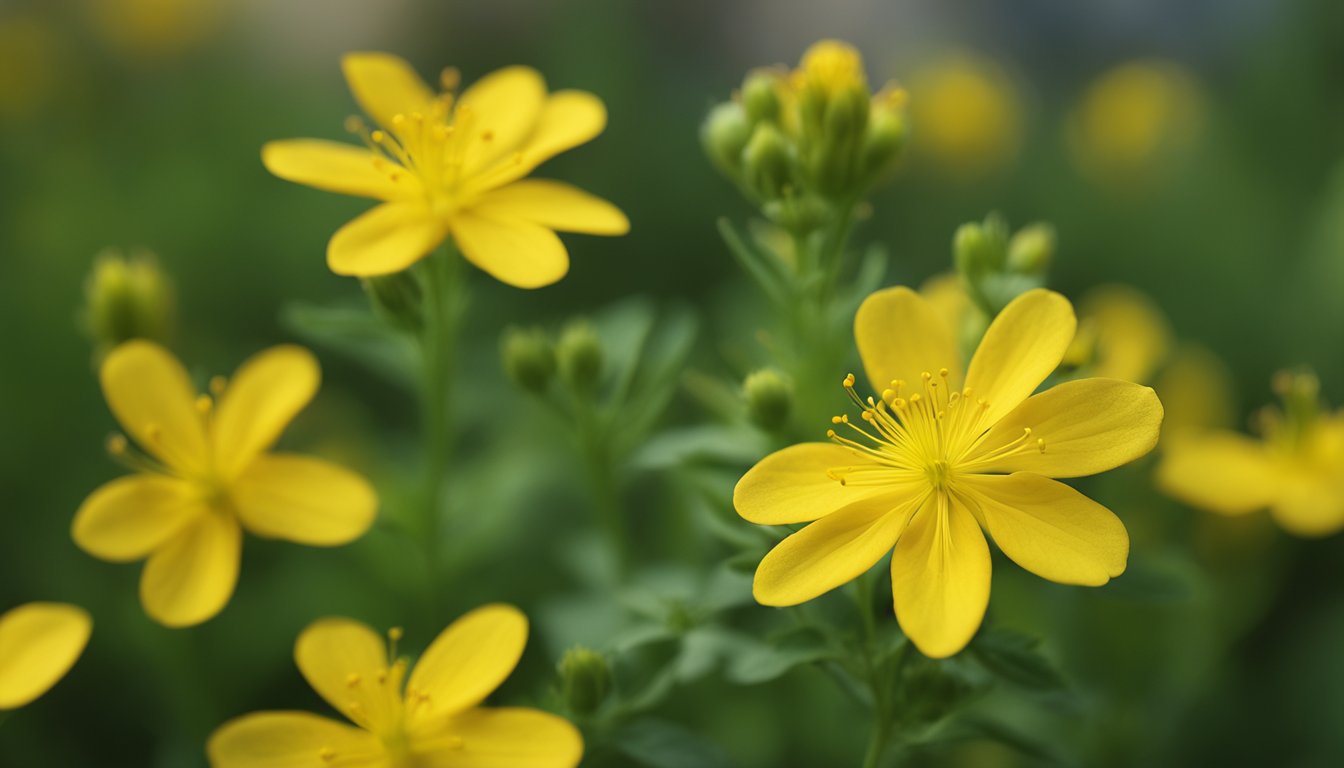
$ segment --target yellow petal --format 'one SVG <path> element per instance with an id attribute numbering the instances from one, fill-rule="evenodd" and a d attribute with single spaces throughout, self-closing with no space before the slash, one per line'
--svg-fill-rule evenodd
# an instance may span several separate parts
<path id="1" fill-rule="evenodd" d="M 414 741 L 412 749 L 422 760 L 424 765 L 439 768 L 576 768 L 584 754 L 582 736 L 573 725 L 558 716 L 538 710 L 523 708 L 481 708 L 468 711 L 450 722 L 443 737 L 421 736 Z"/>
<path id="2" fill-rule="evenodd" d="M 86 611 L 73 605 L 54 603 L 29 603 L 12 609 L 0 616 L 0 710 L 14 709 L 31 702 L 47 691 L 69 671 L 85 648 L 92 629 L 92 622 Z"/>
<path id="3" fill-rule="evenodd" d="M 928 372 L 937 379 L 940 368 L 950 369 L 949 385 L 954 388 L 960 387 L 961 365 L 953 331 L 929 302 L 910 289 L 902 286 L 876 292 L 865 299 L 857 312 L 854 323 L 854 333 L 859 352 L 872 389 L 879 395 L 894 380 L 904 381 L 903 395 L 922 391 L 921 373 Z"/>
<path id="4" fill-rule="evenodd" d="M 332 766 L 355 768 L 384 768 L 388 766 L 381 743 L 372 733 L 326 718 L 304 712 L 277 711 L 248 714 L 225 723 L 212 734 L 207 745 L 207 754 L 212 768 L 328 768 Z"/>
<path id="5" fill-rule="evenodd" d="M 954 499 L 949 504 L 941 494 L 935 494 L 931 501 L 915 515 L 896 545 L 891 562 L 894 608 L 901 629 L 923 654 L 932 658 L 944 658 L 955 654 L 965 647 L 981 624 L 989 599 L 991 575 L 991 563 L 987 544 L 972 514 Z"/>
<path id="6" fill-rule="evenodd" d="M 602 235 L 625 235 L 629 230 L 629 221 L 621 211 L 610 203 L 563 182 L 538 179 L 527 179 L 487 192 L 473 208 L 477 213 L 494 218 L 517 218 L 560 231 Z"/>
<path id="7" fill-rule="evenodd" d="M 262 164 L 275 176 L 293 182 L 337 193 L 388 200 L 413 196 L 420 189 L 415 176 L 398 168 L 368 149 L 335 142 L 312 139 L 271 141 L 262 147 Z"/>
<path id="8" fill-rule="evenodd" d="M 428 694 L 428 700 L 412 709 L 412 727 L 422 727 L 432 720 L 464 711 L 479 704 L 505 680 L 517 665 L 525 646 L 528 630 L 527 618 L 517 609 L 506 604 L 491 604 L 474 609 L 452 623 L 429 646 L 416 664 L 407 684 L 408 699 L 420 694 Z"/>
<path id="9" fill-rule="evenodd" d="M 1242 514 L 1267 507 L 1278 497 L 1282 483 L 1281 474 L 1265 446 L 1244 436 L 1230 432 L 1213 432 L 1203 435 L 1183 437 L 1164 446 L 1164 453 L 1157 471 L 1157 484 L 1166 493 L 1197 508 L 1229 515 Z"/>
<path id="10" fill-rule="evenodd" d="M 1076 320 L 1070 302 L 1060 294 L 1044 289 L 1035 289 L 1018 296 L 991 323 L 973 357 L 966 376 L 966 386 L 971 389 L 971 398 L 986 400 L 988 404 L 983 423 L 991 425 L 1026 399 L 1059 364 L 1075 334 Z"/>
<path id="11" fill-rule="evenodd" d="M 1129 549 L 1129 538 L 1123 523 L 1111 511 L 1064 484 L 1030 473 L 1019 473 L 1007 476 L 973 475 L 958 479 L 957 488 L 972 509 L 978 510 L 980 519 L 999 548 L 1018 565 L 1041 577 L 1058 583 L 1091 586 L 1100 586 L 1125 571 Z"/>
<path id="12" fill-rule="evenodd" d="M 375 52 L 357 52 L 345 55 L 342 60 L 342 67 L 350 90 L 364 112 L 388 130 L 393 130 L 393 116 L 425 110 L 435 95 L 414 70 L 404 59 L 390 54 Z"/>
<path id="13" fill-rule="evenodd" d="M 203 469 L 207 458 L 206 439 L 203 420 L 195 405 L 196 392 L 185 370 L 167 350 L 149 341 L 132 340 L 118 346 L 104 360 L 100 370 L 101 385 L 109 407 L 127 433 L 146 450 L 167 464 L 186 473 L 195 473 Z"/>
<path id="14" fill-rule="evenodd" d="M 537 224 L 514 218 L 495 218 L 478 215 L 473 211 L 463 211 L 452 218 L 452 232 L 457 245 L 466 259 L 502 282 L 520 288 L 537 288 L 555 283 L 568 272 L 569 261 L 565 247 L 553 231 Z"/>
<path id="15" fill-rule="evenodd" d="M 306 406 L 317 392 L 320 381 L 320 368 L 312 352 L 294 345 L 281 345 L 263 351 L 251 357 L 240 366 L 220 397 L 212 423 L 212 436 L 217 470 L 226 477 L 232 477 L 276 441 L 292 419 Z"/>
<path id="16" fill-rule="evenodd" d="M 607 113 L 602 101 L 590 93 L 579 91 L 559 91 L 548 97 L 531 135 L 516 152 L 501 158 L 491 167 L 468 181 L 470 189 L 480 191 L 504 185 L 527 175 L 543 162 L 562 152 L 587 142 L 599 135 L 606 126 Z"/>
<path id="17" fill-rule="evenodd" d="M 791 606 L 813 599 L 854 579 L 868 570 L 893 548 L 910 518 L 927 497 L 927 484 L 923 493 L 912 488 L 907 492 L 889 493 L 856 502 L 823 517 L 785 539 L 767 554 L 758 567 L 753 584 L 753 595 L 760 604 L 774 606 Z"/>
<path id="18" fill-rule="evenodd" d="M 1283 485 L 1279 496 L 1271 505 L 1271 513 L 1276 522 L 1292 535 L 1315 538 L 1332 534 L 1344 527 L 1344 476 L 1337 474 L 1290 477 Z"/>
<path id="19" fill-rule="evenodd" d="M 362 536 L 374 522 L 378 499 L 373 488 L 365 478 L 340 466 L 314 458 L 289 454 L 267 454 L 253 461 L 237 479 L 231 491 L 231 497 L 241 521 L 250 532 L 263 537 L 278 538 L 315 546 L 334 546 L 347 543 Z"/>
<path id="20" fill-rule="evenodd" d="M 336 274 L 354 276 L 374 276 L 399 272 L 409 267 L 438 246 L 447 235 L 447 229 L 442 221 L 432 216 L 426 206 L 418 202 L 393 202 L 379 205 L 347 223 L 335 233 L 328 244 L 327 259 L 329 268 Z"/>
<path id="21" fill-rule="evenodd" d="M 200 516 L 154 552 L 147 561 L 140 582 L 141 601 L 149 616 L 165 626 L 182 627 L 198 624 L 215 616 L 227 603 L 236 585 L 241 555 L 241 529 L 233 516 L 210 512 Z"/>
<path id="22" fill-rule="evenodd" d="M 848 449 L 832 443 L 803 443 L 786 448 L 766 456 L 741 478 L 734 489 L 733 502 L 737 513 L 747 521 L 764 525 L 780 525 L 813 521 L 857 501 L 888 492 L 890 488 L 878 486 L 845 486 L 828 474 L 831 468 L 844 468 L 867 463 L 863 457 Z"/>
<path id="23" fill-rule="evenodd" d="M 345 618 L 325 618 L 310 624 L 297 639 L 294 652 L 297 665 L 307 681 L 331 706 L 362 727 L 376 730 L 393 722 L 400 703 L 379 679 L 388 673 L 388 653 L 383 638 L 364 624 Z"/>
<path id="24" fill-rule="evenodd" d="M 1025 471 L 1056 478 L 1085 476 L 1105 471 L 1132 461 L 1148 453 L 1158 440 L 1163 414 L 1162 405 L 1152 388 L 1113 379 L 1085 379 L 1065 382 L 1027 399 L 996 424 L 981 442 L 971 465 L 975 472 L 1002 473 Z M 1015 442 L 1022 448 L 1004 458 L 996 459 L 989 453 Z M 1024 438 L 1026 428 L 1031 428 L 1031 436 Z M 1039 449 L 1037 440 L 1043 441 L 1044 451 Z"/>
<path id="25" fill-rule="evenodd" d="M 478 80 L 462 93 L 456 107 L 455 124 L 458 129 L 470 131 L 462 171 L 465 176 L 471 176 L 518 149 L 521 144 L 533 134 L 546 102 L 546 88 L 543 78 L 536 70 L 523 66 L 513 66 L 498 70 Z"/>
<path id="26" fill-rule="evenodd" d="M 184 481 L 166 476 L 139 474 L 116 479 L 98 488 L 81 505 L 72 524 L 72 538 L 81 549 L 100 559 L 116 562 L 128 562 L 144 558 L 178 532 L 191 520 L 208 511 L 200 502 L 192 486 Z"/>
<path id="27" fill-rule="evenodd" d="M 1172 334 L 1160 309 L 1143 293 L 1124 285 L 1110 285 L 1094 289 L 1085 296 L 1079 308 L 1085 324 L 1091 324 L 1096 333 L 1097 359 L 1089 374 L 1093 376 L 1146 383 L 1157 367 L 1170 352 Z"/>

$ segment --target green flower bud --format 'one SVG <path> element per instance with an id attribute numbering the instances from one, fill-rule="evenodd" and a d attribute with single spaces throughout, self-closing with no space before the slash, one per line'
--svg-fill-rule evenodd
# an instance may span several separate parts
<path id="1" fill-rule="evenodd" d="M 741 99 L 747 117 L 752 126 L 762 122 L 779 122 L 781 107 L 779 90 L 780 86 L 778 75 L 770 72 L 758 71 L 749 74 L 742 86 Z"/>
<path id="2" fill-rule="evenodd" d="M 859 154 L 866 131 L 870 107 L 869 95 L 863 86 L 841 89 L 833 94 L 826 104 L 822 134 L 817 139 L 811 167 L 818 191 L 834 198 L 851 192 L 855 184 Z"/>
<path id="3" fill-rule="evenodd" d="M 743 390 L 747 402 L 748 414 L 753 423 L 767 431 L 777 431 L 784 426 L 791 412 L 793 399 L 793 388 L 791 382 L 777 370 L 767 368 L 750 373 L 744 381 Z"/>
<path id="4" fill-rule="evenodd" d="M 747 187 L 763 201 L 777 200 L 792 188 L 790 148 L 786 139 L 777 127 L 767 122 L 756 126 L 743 152 L 743 176 Z"/>
<path id="5" fill-rule="evenodd" d="M 747 115 L 742 106 L 735 102 L 726 102 L 716 106 L 708 115 L 701 128 L 701 139 L 703 147 L 711 160 L 722 172 L 731 177 L 737 177 L 741 171 L 743 151 L 751 137 L 751 130 Z"/>
<path id="6" fill-rule="evenodd" d="M 375 311 L 388 323 L 403 330 L 413 333 L 419 333 L 423 328 L 423 292 L 420 284 L 414 275 L 409 270 L 386 275 L 364 278 L 361 283 Z"/>
<path id="7" fill-rule="evenodd" d="M 894 169 L 904 146 L 907 134 L 907 122 L 903 113 L 897 109 L 875 108 L 870 114 L 860 159 L 860 166 L 868 184 L 881 180 Z"/>
<path id="8" fill-rule="evenodd" d="M 546 390 L 557 368 L 556 353 L 546 333 L 540 328 L 523 329 L 511 327 L 505 330 L 501 340 L 501 356 L 505 372 L 509 379 L 526 391 L 539 394 Z"/>
<path id="9" fill-rule="evenodd" d="M 85 284 L 86 303 L 84 320 L 99 357 L 125 341 L 138 338 L 167 342 L 173 331 L 175 315 L 175 297 L 171 281 L 159 267 L 153 255 L 146 251 L 135 251 L 128 257 L 113 249 L 98 255 Z"/>
<path id="10" fill-rule="evenodd" d="M 1007 265 L 1010 270 L 1018 273 L 1038 275 L 1043 274 L 1050 264 L 1054 253 L 1056 237 L 1053 227 L 1044 223 L 1036 223 L 1023 228 L 1014 234 L 1008 244 Z"/>
<path id="11" fill-rule="evenodd" d="M 603 655 L 582 646 L 576 646 L 566 651 L 557 666 L 561 678 L 562 696 L 569 710 L 577 715 L 591 715 L 605 702 L 612 688 L 612 673 L 609 663 Z"/>
<path id="12" fill-rule="evenodd" d="M 556 350 L 559 372 L 564 381 L 578 391 L 591 391 L 596 385 L 601 374 L 603 363 L 603 351 L 600 340 L 589 322 L 581 320 L 570 322 L 562 331 Z"/>
<path id="13" fill-rule="evenodd" d="M 953 246 L 954 262 L 958 271 L 970 282 L 975 282 L 985 275 L 999 272 L 1003 265 L 1004 255 L 992 235 L 981 224 L 972 222 L 961 225 L 955 232 Z"/>

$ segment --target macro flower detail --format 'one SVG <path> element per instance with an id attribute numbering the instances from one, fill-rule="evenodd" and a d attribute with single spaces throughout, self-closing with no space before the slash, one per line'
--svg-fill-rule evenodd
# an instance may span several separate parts
<path id="1" fill-rule="evenodd" d="M 210 738 L 207 750 L 212 768 L 274 768 L 280 766 L 340 766 L 344 768 L 418 768 L 426 765 L 447 768 L 574 768 L 583 754 L 580 732 L 563 718 L 535 709 L 479 706 L 511 673 L 522 655 L 528 629 L 526 617 L 511 605 L 495 604 L 477 608 L 457 620 L 436 637 L 412 669 L 405 658 L 396 658 L 395 644 L 402 634 L 397 628 L 388 633 L 394 644 L 390 654 L 382 638 L 367 626 L 346 618 L 330 618 L 317 621 L 302 632 L 295 645 L 295 661 L 307 681 L 332 706 L 353 722 L 354 726 L 305 712 L 278 711 L 247 714 L 221 726 Z"/>
<path id="2" fill-rule="evenodd" d="M 107 405 L 141 453 L 121 434 L 109 439 L 109 452 L 136 473 L 116 479 L 95 490 L 79 508 L 72 525 L 73 540 L 90 555 L 116 563 L 147 559 L 140 582 L 140 598 L 148 615 L 171 628 L 197 624 L 217 615 L 232 595 L 239 571 L 243 529 L 259 536 L 318 546 L 343 545 L 361 536 L 371 525 L 377 509 L 377 494 L 362 476 L 317 458 L 268 451 L 287 425 L 317 392 L 321 373 L 313 354 L 297 346 L 278 346 L 259 353 L 241 365 L 230 382 L 218 376 L 210 382 L 211 395 L 197 394 L 183 366 L 166 349 L 140 339 L 120 345 L 105 358 L 99 374 Z"/>
<path id="3" fill-rule="evenodd" d="M 803 443 L 768 455 L 735 486 L 734 505 L 742 518 L 763 525 L 809 524 L 777 545 L 758 565 L 753 594 L 764 605 L 785 606 L 803 603 L 860 576 L 890 552 L 894 610 L 902 630 L 926 656 L 947 657 L 964 648 L 982 622 L 990 592 L 990 555 L 982 528 L 1015 563 L 1044 578 L 1064 584 L 1101 585 L 1124 571 L 1130 545 L 1125 527 L 1111 511 L 1055 479 L 1095 474 L 1132 461 L 1151 450 L 1158 437 L 1163 408 L 1151 388 L 1113 379 L 1082 379 L 1032 394 L 1059 363 L 1075 333 L 1076 322 L 1070 302 L 1058 294 L 1039 288 L 1017 297 L 992 321 L 967 369 L 962 369 L 953 331 L 930 303 L 908 288 L 900 287 L 877 292 L 864 301 L 855 318 L 855 335 L 866 373 L 878 396 L 862 398 L 850 374 L 844 388 L 861 411 L 861 424 L 837 415 L 830 443 Z"/>
<path id="4" fill-rule="evenodd" d="M 547 159 L 595 138 L 606 126 L 606 108 L 596 96 L 579 90 L 548 93 L 540 73 L 521 65 L 498 70 L 457 94 L 457 71 L 445 70 L 436 94 L 402 58 L 382 53 L 352 53 L 343 58 L 343 69 L 353 95 L 377 127 L 369 129 L 357 118 L 349 126 L 363 137 L 366 147 L 312 139 L 273 141 L 264 146 L 261 157 L 268 170 L 280 178 L 334 192 L 377 199 L 384 202 L 343 226 L 328 242 L 328 266 L 339 275 L 372 276 L 404 271 L 450 237 L 466 259 L 506 284 L 533 289 L 559 281 L 568 271 L 568 253 L 555 231 L 621 236 L 630 229 L 626 216 L 612 204 L 559 181 L 523 178 Z"/>
<path id="5" fill-rule="evenodd" d="M 0 711 L 24 706 L 42 695 L 63 678 L 81 655 L 90 637 L 92 622 L 87 612 L 76 606 L 59 603 L 29 603 L 10 610 L 0 616 Z"/>

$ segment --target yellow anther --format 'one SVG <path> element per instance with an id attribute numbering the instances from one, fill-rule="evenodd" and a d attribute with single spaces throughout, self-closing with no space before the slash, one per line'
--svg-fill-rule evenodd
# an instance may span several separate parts
<path id="1" fill-rule="evenodd" d="M 875 418 L 874 411 L 866 410 L 861 413 L 863 420 L 871 422 Z"/>
<path id="2" fill-rule="evenodd" d="M 212 395 L 219 398 L 224 392 L 227 385 L 227 380 L 224 376 L 216 375 L 211 378 L 208 384 L 208 387 Z"/>
<path id="3" fill-rule="evenodd" d="M 891 388 L 883 389 L 882 396 L 882 400 L 889 402 L 897 396 L 897 391 Z"/>
<path id="4" fill-rule="evenodd" d="M 855 377 L 853 373 L 848 373 L 843 381 L 843 386 L 846 388 L 852 388 L 855 384 Z"/>
<path id="5" fill-rule="evenodd" d="M 397 642 L 401 640 L 404 635 L 404 630 L 400 627 L 393 627 L 388 630 L 388 637 L 393 642 Z"/>
<path id="6" fill-rule="evenodd" d="M 1025 427 L 1024 430 L 1024 437 L 1030 437 L 1032 433 L 1032 429 L 1029 427 Z"/>
<path id="7" fill-rule="evenodd" d="M 903 398 L 897 397 L 892 402 L 892 407 L 901 410 L 905 409 L 908 405 L 907 401 Z"/>
<path id="8" fill-rule="evenodd" d="M 123 435 L 119 434 L 111 434 L 106 441 L 106 450 L 113 456 L 123 456 L 127 451 L 129 446 L 127 438 Z"/>
<path id="9" fill-rule="evenodd" d="M 381 130 L 375 130 L 370 133 L 370 140 L 378 144 L 383 143 L 386 138 L 385 132 Z"/>
<path id="10" fill-rule="evenodd" d="M 838 415 L 831 418 L 831 423 L 835 424 L 839 424 L 843 423 L 842 417 Z"/>
<path id="11" fill-rule="evenodd" d="M 918 393 L 916 393 L 911 395 L 909 401 L 912 405 L 916 405 L 922 400 L 922 396 Z"/>
<path id="12" fill-rule="evenodd" d="M 1038 448 L 1041 454 L 1045 452 L 1045 442 L 1043 438 L 1038 438 L 1036 442 Z"/>
<path id="13" fill-rule="evenodd" d="M 401 113 L 395 113 L 391 119 L 392 125 L 395 127 L 399 127 L 403 126 L 406 121 L 406 116 Z"/>
<path id="14" fill-rule="evenodd" d="M 207 395 L 201 395 L 196 398 L 194 405 L 197 411 L 202 415 L 210 414 L 213 404 L 212 399 Z"/>
<path id="15" fill-rule="evenodd" d="M 939 372 L 939 376 L 945 379 L 949 377 L 950 373 L 949 368 L 943 367 L 945 368 L 940 368 Z"/>
<path id="16" fill-rule="evenodd" d="M 921 373 L 921 377 L 925 382 L 929 382 L 932 378 L 932 374 L 926 371 Z"/>
<path id="17" fill-rule="evenodd" d="M 353 688 L 359 685 L 362 679 L 360 675 L 352 672 L 347 676 L 346 681 L 347 686 Z"/>
<path id="18" fill-rule="evenodd" d="M 826 434 L 828 438 L 834 438 L 838 435 L 834 429 L 827 429 Z"/>

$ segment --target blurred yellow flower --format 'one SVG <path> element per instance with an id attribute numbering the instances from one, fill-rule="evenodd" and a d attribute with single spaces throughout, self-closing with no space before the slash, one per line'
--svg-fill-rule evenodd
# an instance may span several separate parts
<path id="1" fill-rule="evenodd" d="M 378 505 L 374 490 L 363 477 L 336 465 L 307 456 L 267 452 L 291 420 L 315 396 L 321 376 L 316 359 L 306 349 L 283 345 L 258 353 L 241 366 L 230 383 L 217 376 L 210 387 L 218 403 L 208 395 L 197 395 L 185 370 L 171 354 L 154 343 L 137 339 L 119 346 L 105 358 L 99 374 L 107 403 L 127 434 L 147 453 L 139 455 L 120 434 L 110 439 L 109 450 L 137 473 L 104 484 L 86 499 L 75 516 L 71 532 L 76 543 L 88 553 L 110 562 L 128 562 L 148 557 L 140 583 L 140 598 L 149 616 L 172 628 L 193 625 L 215 616 L 229 600 L 237 581 L 244 527 L 256 535 L 318 546 L 336 546 L 358 538 L 371 526 Z"/>
<path id="2" fill-rule="evenodd" d="M 115 50 L 130 58 L 149 59 L 179 55 L 205 42 L 222 24 L 229 6 L 226 0 L 85 0 L 84 5 L 96 33 Z"/>
<path id="3" fill-rule="evenodd" d="M 62 57 L 56 33 L 47 22 L 35 16 L 17 14 L 0 18 L 0 119 L 6 120 L 30 117 L 39 111 L 57 89 L 61 73 Z"/>
<path id="4" fill-rule="evenodd" d="M 960 177 L 975 177 L 1003 166 L 1017 155 L 1021 142 L 1021 114 L 1020 99 L 1011 80 L 994 62 L 971 53 L 954 53 L 943 56 L 917 72 L 911 80 L 911 119 L 918 149 L 929 154 L 941 167 Z"/>
<path id="5" fill-rule="evenodd" d="M 87 612 L 76 606 L 58 603 L 29 603 L 12 609 L 0 616 L 0 710 L 14 709 L 31 702 L 47 691 L 65 675 L 83 652 L 91 633 L 92 622 Z"/>
<path id="6" fill-rule="evenodd" d="M 1011 302 L 991 324 L 964 374 L 953 331 L 932 305 L 911 290 L 899 286 L 870 295 L 855 316 L 855 336 L 867 375 L 881 399 L 855 395 L 853 375 L 845 380 L 846 391 L 862 411 L 864 427 L 838 415 L 833 421 L 857 439 L 829 431 L 832 443 L 802 443 L 767 456 L 739 481 L 733 498 L 740 516 L 760 525 L 812 523 L 784 540 L 762 559 L 755 576 L 754 595 L 762 604 L 784 606 L 805 602 L 860 576 L 890 551 L 894 609 L 903 631 L 926 656 L 947 657 L 961 650 L 979 627 L 988 604 L 991 560 L 982 527 L 1011 559 L 1037 575 L 1063 584 L 1100 585 L 1124 571 L 1130 542 L 1123 523 L 1107 509 L 1055 479 L 1090 475 L 1127 463 L 1147 453 L 1157 441 L 1163 408 L 1152 389 L 1120 380 L 1090 379 L 1066 382 L 1034 396 L 1032 392 L 1055 369 L 1073 337 L 1077 321 L 1066 298 L 1044 289 L 1031 290 Z"/>
<path id="7" fill-rule="evenodd" d="M 1164 315 L 1152 300 L 1136 289 L 1122 285 L 1107 285 L 1090 290 L 1079 303 L 1079 328 L 1074 340 L 1065 354 L 1064 363 L 1076 368 L 1091 377 L 1114 378 L 1143 383 L 1149 382 L 1160 365 L 1166 360 L 1172 345 L 1171 332 Z"/>
<path id="8" fill-rule="evenodd" d="M 1165 441 L 1192 430 L 1205 430 L 1230 426 L 1234 418 L 1234 391 L 1233 378 L 1226 366 L 1213 352 L 1197 344 L 1183 343 L 1174 352 L 1154 383 L 1154 387 L 1161 397 L 1166 413 L 1163 432 Z"/>
<path id="9" fill-rule="evenodd" d="M 1266 408 L 1261 414 L 1262 441 L 1226 429 L 1183 435 L 1167 444 L 1156 478 L 1163 491 L 1193 506 L 1225 515 L 1240 515 L 1267 508 L 1276 522 L 1291 534 L 1307 537 L 1327 536 L 1344 528 L 1344 413 L 1324 411 L 1320 408 L 1318 382 L 1312 374 L 1279 374 L 1274 387 L 1284 400 L 1284 409 Z"/>
<path id="10" fill-rule="evenodd" d="M 606 108 L 596 96 L 579 90 L 548 93 L 540 73 L 521 65 L 495 71 L 456 96 L 458 77 L 454 69 L 443 72 L 439 94 L 431 90 L 402 58 L 382 53 L 351 53 L 343 59 L 344 74 L 357 101 L 379 127 L 368 131 L 358 119 L 350 126 L 363 135 L 366 148 L 308 138 L 270 142 L 262 150 L 263 163 L 275 176 L 321 189 L 386 201 L 343 226 L 330 240 L 327 255 L 329 267 L 340 275 L 372 276 L 397 272 L 410 266 L 451 236 L 465 258 L 506 284 L 532 289 L 559 281 L 568 271 L 568 253 L 555 231 L 621 236 L 630 229 L 626 215 L 609 203 L 562 182 L 523 178 L 545 160 L 594 138 L 605 128 Z"/>
<path id="11" fill-rule="evenodd" d="M 248 714 L 223 725 L 210 738 L 207 749 L 212 768 L 278 768 L 282 766 L 340 766 L 344 768 L 416 768 L 422 766 L 474 768 L 571 768 L 579 763 L 584 748 L 579 731 L 561 717 L 530 708 L 486 708 L 479 705 L 508 677 L 520 659 L 526 641 L 527 619 L 514 607 L 498 604 L 479 607 L 455 621 L 428 647 L 407 678 L 408 660 L 394 657 L 399 630 L 390 632 L 394 645 L 391 655 L 381 637 L 363 624 L 344 618 L 323 619 L 309 626 L 296 641 L 295 660 L 306 680 L 330 705 L 359 727 L 305 712 L 276 711 Z"/>

